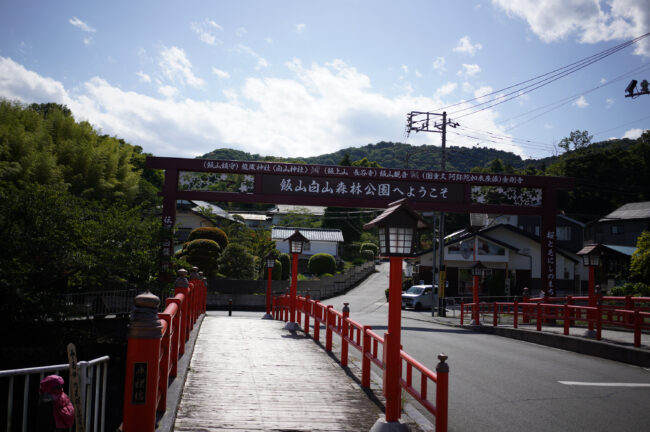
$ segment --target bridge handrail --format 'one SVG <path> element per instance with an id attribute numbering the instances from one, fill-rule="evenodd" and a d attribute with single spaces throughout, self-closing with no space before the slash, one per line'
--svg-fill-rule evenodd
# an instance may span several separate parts
<path id="1" fill-rule="evenodd" d="M 125 377 L 123 427 L 124 432 L 151 432 L 155 430 L 156 413 L 165 412 L 167 407 L 167 393 L 171 377 L 176 377 L 178 373 L 178 361 L 184 355 L 186 343 L 199 317 L 206 311 L 207 291 L 205 283 L 200 279 L 177 281 L 174 296 L 166 300 L 164 310 L 156 314 L 160 324 L 158 337 L 129 337 L 127 351 L 127 372 Z M 147 377 L 143 384 L 139 384 L 140 377 L 135 377 L 134 365 L 144 363 L 151 365 L 144 369 Z M 154 394 L 146 394 L 142 401 L 133 399 L 133 394 L 143 386 Z M 148 388 L 149 378 L 156 384 Z"/>
<path id="2" fill-rule="evenodd" d="M 545 323 L 563 321 L 563 334 L 569 335 L 571 326 L 579 322 L 585 322 L 591 331 L 595 327 L 596 340 L 602 340 L 602 329 L 603 325 L 611 327 L 632 330 L 634 334 L 634 347 L 641 347 L 641 336 L 644 331 L 650 331 L 650 313 L 639 307 L 629 308 L 618 308 L 614 305 L 604 306 L 599 297 L 595 306 L 575 305 L 575 300 L 588 300 L 588 297 L 569 297 L 560 299 L 565 303 L 559 303 L 560 298 L 551 298 L 555 303 L 548 302 L 537 299 L 526 299 L 522 302 L 499 302 L 461 303 L 460 322 L 463 326 L 466 314 L 472 316 L 492 314 L 494 327 L 498 326 L 498 322 L 505 315 L 513 315 L 513 328 L 518 328 L 520 315 L 522 323 L 528 323 L 535 320 L 537 331 L 541 331 Z M 624 297 L 627 305 L 634 304 L 629 298 Z M 622 298 L 616 296 L 616 301 Z"/>
<path id="3" fill-rule="evenodd" d="M 359 351 L 362 357 L 362 370 L 361 385 L 365 388 L 370 388 L 370 377 L 371 363 L 384 370 L 383 352 L 384 340 L 380 335 L 371 330 L 371 326 L 363 325 L 349 318 L 349 310 L 346 304 L 342 312 L 337 311 L 330 305 L 325 306 L 319 301 L 313 301 L 308 296 L 296 298 L 297 319 L 300 324 L 300 311 L 304 317 L 304 332 L 309 335 L 309 319 L 314 318 L 314 340 L 319 341 L 321 324 L 325 325 L 326 335 L 325 350 L 332 353 L 332 334 L 338 334 L 341 339 L 341 366 L 346 367 L 348 363 L 348 349 L 350 345 Z M 407 392 L 436 418 L 436 431 L 447 431 L 448 401 L 448 367 L 445 361 L 447 357 L 443 355 L 439 356 L 440 362 L 437 367 L 437 372 L 431 371 L 404 351 L 400 351 L 400 358 L 406 365 L 406 379 L 400 376 L 400 384 Z M 273 298 L 273 315 L 275 319 L 288 321 L 290 304 L 288 295 L 281 295 Z M 427 384 L 429 380 L 436 384 L 435 405 L 428 397 Z M 420 384 L 419 389 L 413 386 L 412 380 L 413 368 L 420 373 Z M 379 346 L 382 350 L 382 357 L 379 356 Z"/>

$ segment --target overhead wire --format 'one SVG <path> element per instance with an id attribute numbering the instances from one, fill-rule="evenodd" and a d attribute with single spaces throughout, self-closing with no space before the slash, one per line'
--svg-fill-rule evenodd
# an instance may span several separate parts
<path id="1" fill-rule="evenodd" d="M 434 110 L 439 111 L 483 99 L 489 96 L 498 95 L 499 96 L 471 106 L 448 113 L 455 116 L 456 119 L 462 118 L 471 115 L 521 96 L 584 68 L 617 52 L 637 42 L 650 35 L 650 32 L 610 48 L 562 67 L 510 86 L 464 101 Z M 517 87 L 517 90 L 504 94 L 500 93 Z M 458 116 L 458 114 L 470 110 L 474 110 L 469 113 Z"/>

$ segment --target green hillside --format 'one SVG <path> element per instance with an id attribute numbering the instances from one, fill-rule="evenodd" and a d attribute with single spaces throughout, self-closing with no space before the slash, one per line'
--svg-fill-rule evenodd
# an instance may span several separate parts
<path id="1" fill-rule="evenodd" d="M 231 149 L 218 149 L 204 155 L 200 158 L 251 161 L 281 160 L 288 162 L 302 162 L 310 164 L 337 165 L 347 153 L 352 161 L 359 160 L 365 157 L 370 161 L 374 161 L 387 168 L 434 169 L 440 169 L 441 157 L 441 148 L 437 146 L 415 146 L 399 143 L 383 141 L 375 144 L 370 144 L 360 147 L 351 147 L 332 153 L 311 157 L 284 159 L 258 155 Z M 513 153 L 486 148 L 449 147 L 447 153 L 447 171 L 469 171 L 475 167 L 483 167 L 493 160 L 499 158 L 504 164 L 517 168 L 522 168 L 530 161 L 525 161 Z"/>

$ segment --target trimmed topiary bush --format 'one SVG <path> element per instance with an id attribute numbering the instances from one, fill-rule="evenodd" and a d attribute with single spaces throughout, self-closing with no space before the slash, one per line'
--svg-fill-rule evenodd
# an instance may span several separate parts
<path id="1" fill-rule="evenodd" d="M 228 237 L 224 231 L 218 228 L 214 227 L 199 227 L 191 231 L 188 237 L 188 241 L 192 241 L 196 239 L 209 239 L 214 241 L 218 243 L 222 250 L 226 248 L 229 243 Z"/>
<path id="2" fill-rule="evenodd" d="M 378 256 L 378 247 L 376 244 L 372 243 L 362 243 L 360 247 L 360 252 L 363 257 L 363 252 L 364 250 L 368 250 L 372 251 L 374 256 Z"/>
<path id="3" fill-rule="evenodd" d="M 179 257 L 180 258 L 197 267 L 208 277 L 215 275 L 218 269 L 218 258 L 221 251 L 221 248 L 216 241 L 207 239 L 197 239 L 186 243 Z"/>
<path id="4" fill-rule="evenodd" d="M 288 253 L 284 253 L 280 255 L 279 259 L 282 265 L 281 270 L 282 268 L 281 279 L 282 280 L 288 280 L 290 275 L 291 267 L 291 258 Z"/>
<path id="5" fill-rule="evenodd" d="M 333 256 L 329 254 L 325 253 L 317 253 L 312 256 L 309 260 L 308 264 L 308 268 L 309 272 L 318 276 L 323 274 L 328 273 L 332 274 L 336 272 L 336 262 Z"/>
<path id="6" fill-rule="evenodd" d="M 361 257 L 367 261 L 374 261 L 375 255 L 372 250 L 368 249 L 364 249 L 362 250 L 361 251 Z"/>

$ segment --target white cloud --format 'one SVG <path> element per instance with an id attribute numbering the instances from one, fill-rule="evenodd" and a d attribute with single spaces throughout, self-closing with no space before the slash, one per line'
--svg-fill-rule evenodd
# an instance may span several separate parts
<path id="1" fill-rule="evenodd" d="M 296 24 L 294 28 L 297 33 L 301 33 L 305 30 L 306 26 L 306 24 L 302 23 L 298 23 L 300 24 Z"/>
<path id="2" fill-rule="evenodd" d="M 610 108 L 615 103 L 615 99 L 613 98 L 607 98 L 606 100 L 607 108 Z"/>
<path id="3" fill-rule="evenodd" d="M 415 71 L 415 75 L 417 78 L 421 78 L 423 76 L 421 72 L 420 71 L 416 69 Z"/>
<path id="4" fill-rule="evenodd" d="M 434 70 L 445 71 L 445 64 L 446 62 L 444 57 L 438 57 L 434 60 L 433 64 L 433 68 Z"/>
<path id="5" fill-rule="evenodd" d="M 477 52 L 475 51 L 482 49 L 482 46 L 479 42 L 473 45 L 471 44 L 469 36 L 463 36 L 459 41 L 457 46 L 452 50 L 456 52 L 466 53 L 472 56 Z"/>
<path id="6" fill-rule="evenodd" d="M 273 42 L 273 40 L 269 37 L 268 37 L 264 39 L 268 44 L 272 44 Z"/>
<path id="7" fill-rule="evenodd" d="M 257 63 L 255 69 L 258 70 L 265 68 L 269 66 L 269 64 L 266 59 L 265 59 L 251 48 L 245 45 L 239 44 L 236 49 L 239 53 L 244 53 L 256 59 Z"/>
<path id="8" fill-rule="evenodd" d="M 91 33 L 96 32 L 96 30 L 85 22 L 76 17 L 72 17 L 74 18 L 69 19 L 69 23 L 85 32 L 87 32 Z"/>
<path id="9" fill-rule="evenodd" d="M 167 98 L 170 99 L 176 96 L 179 92 L 177 88 L 172 86 L 167 85 L 163 85 L 158 88 L 158 92 Z"/>
<path id="10" fill-rule="evenodd" d="M 202 79 L 194 75 L 192 71 L 192 66 L 190 62 L 187 58 L 183 49 L 176 47 L 172 47 L 170 48 L 163 48 L 161 55 L 162 59 L 159 63 L 165 76 L 173 82 L 178 82 L 184 85 L 188 85 L 194 87 L 200 87 L 205 83 Z"/>
<path id="11" fill-rule="evenodd" d="M 227 72 L 214 67 L 212 69 L 212 73 L 218 77 L 222 79 L 226 79 L 230 78 L 230 74 Z"/>
<path id="12" fill-rule="evenodd" d="M 223 28 L 213 20 L 207 18 L 201 22 L 191 22 L 191 28 L 199 37 L 201 41 L 209 45 L 216 46 L 224 43 L 215 36 L 215 31 L 223 31 Z"/>
<path id="13" fill-rule="evenodd" d="M 404 113 L 417 109 L 423 110 L 444 105 L 438 94 L 433 97 L 413 96 L 407 92 L 388 97 L 375 91 L 368 76 L 341 60 L 334 60 L 328 63 L 305 65 L 297 58 L 286 64 L 288 78 L 268 76 L 245 79 L 241 87 L 229 89 L 211 100 L 198 100 L 180 96 L 178 87 L 162 83 L 158 85 L 159 97 L 153 97 L 122 89 L 97 76 L 66 91 L 60 82 L 39 75 L 8 59 L 0 57 L 0 96 L 27 102 L 54 102 L 67 104 L 78 120 L 86 120 L 105 133 L 118 136 L 159 156 L 193 157 L 221 147 L 230 147 L 264 155 L 287 156 L 310 156 L 347 147 L 385 140 L 397 140 L 401 138 L 404 125 Z M 464 121 L 464 126 L 504 135 L 505 131 L 495 123 L 496 112 L 485 110 Z M 420 143 L 439 144 L 439 135 L 425 134 L 418 137 Z M 460 136 L 453 136 L 453 145 L 472 146 L 476 141 Z M 499 149 L 524 153 L 506 139 L 500 144 Z"/>
<path id="14" fill-rule="evenodd" d="M 236 31 L 236 36 L 241 37 L 242 37 L 248 33 L 247 29 L 244 27 L 239 27 Z"/>
<path id="15" fill-rule="evenodd" d="M 626 131 L 622 138 L 637 139 L 641 136 L 644 131 L 643 129 L 636 128 Z"/>
<path id="16" fill-rule="evenodd" d="M 26 70 L 23 66 L 15 62 L 11 58 L 0 57 L 0 96 L 10 100 L 18 100 L 29 103 L 36 102 L 53 102 L 65 104 L 69 103 L 69 99 L 63 85 L 59 82 L 49 78 L 42 77 L 34 72 Z"/>
<path id="17" fill-rule="evenodd" d="M 445 96 L 451 94 L 458 86 L 458 84 L 454 82 L 448 82 L 442 86 L 437 89 L 436 90 L 436 95 L 441 96 Z"/>
<path id="18" fill-rule="evenodd" d="M 467 78 L 471 77 L 477 74 L 481 71 L 480 67 L 476 64 L 462 64 L 462 69 L 457 72 L 457 75 L 460 76 Z"/>
<path id="19" fill-rule="evenodd" d="M 406 74 L 408 74 L 409 70 L 409 69 L 407 65 L 401 65 L 401 67 L 402 71 Z"/>
<path id="20" fill-rule="evenodd" d="M 599 82 L 600 82 L 601 85 L 605 84 L 606 82 L 607 84 L 607 79 L 605 78 L 601 78 Z"/>
<path id="21" fill-rule="evenodd" d="M 135 74 L 140 78 L 140 81 L 148 83 L 152 81 L 151 77 L 147 74 L 142 71 L 140 71 Z"/>
<path id="22" fill-rule="evenodd" d="M 578 40 L 582 43 L 594 43 L 615 40 L 631 39 L 644 34 L 650 31 L 650 8 L 647 0 L 612 0 L 605 2 L 594 0 L 547 0 L 543 1 L 533 0 L 492 0 L 493 3 L 508 13 L 526 20 L 531 30 L 546 42 L 553 42 L 574 34 L 578 35 Z M 645 39 L 636 45 L 634 53 L 650 57 L 650 42 Z"/>
<path id="23" fill-rule="evenodd" d="M 573 102 L 573 105 L 578 107 L 579 108 L 585 108 L 590 105 L 589 104 L 584 96 L 583 95 L 581 96 Z"/>
<path id="24" fill-rule="evenodd" d="M 484 96 L 493 92 L 493 88 L 489 86 L 482 86 L 475 90 L 474 91 L 474 97 L 476 98 L 480 98 Z"/>

